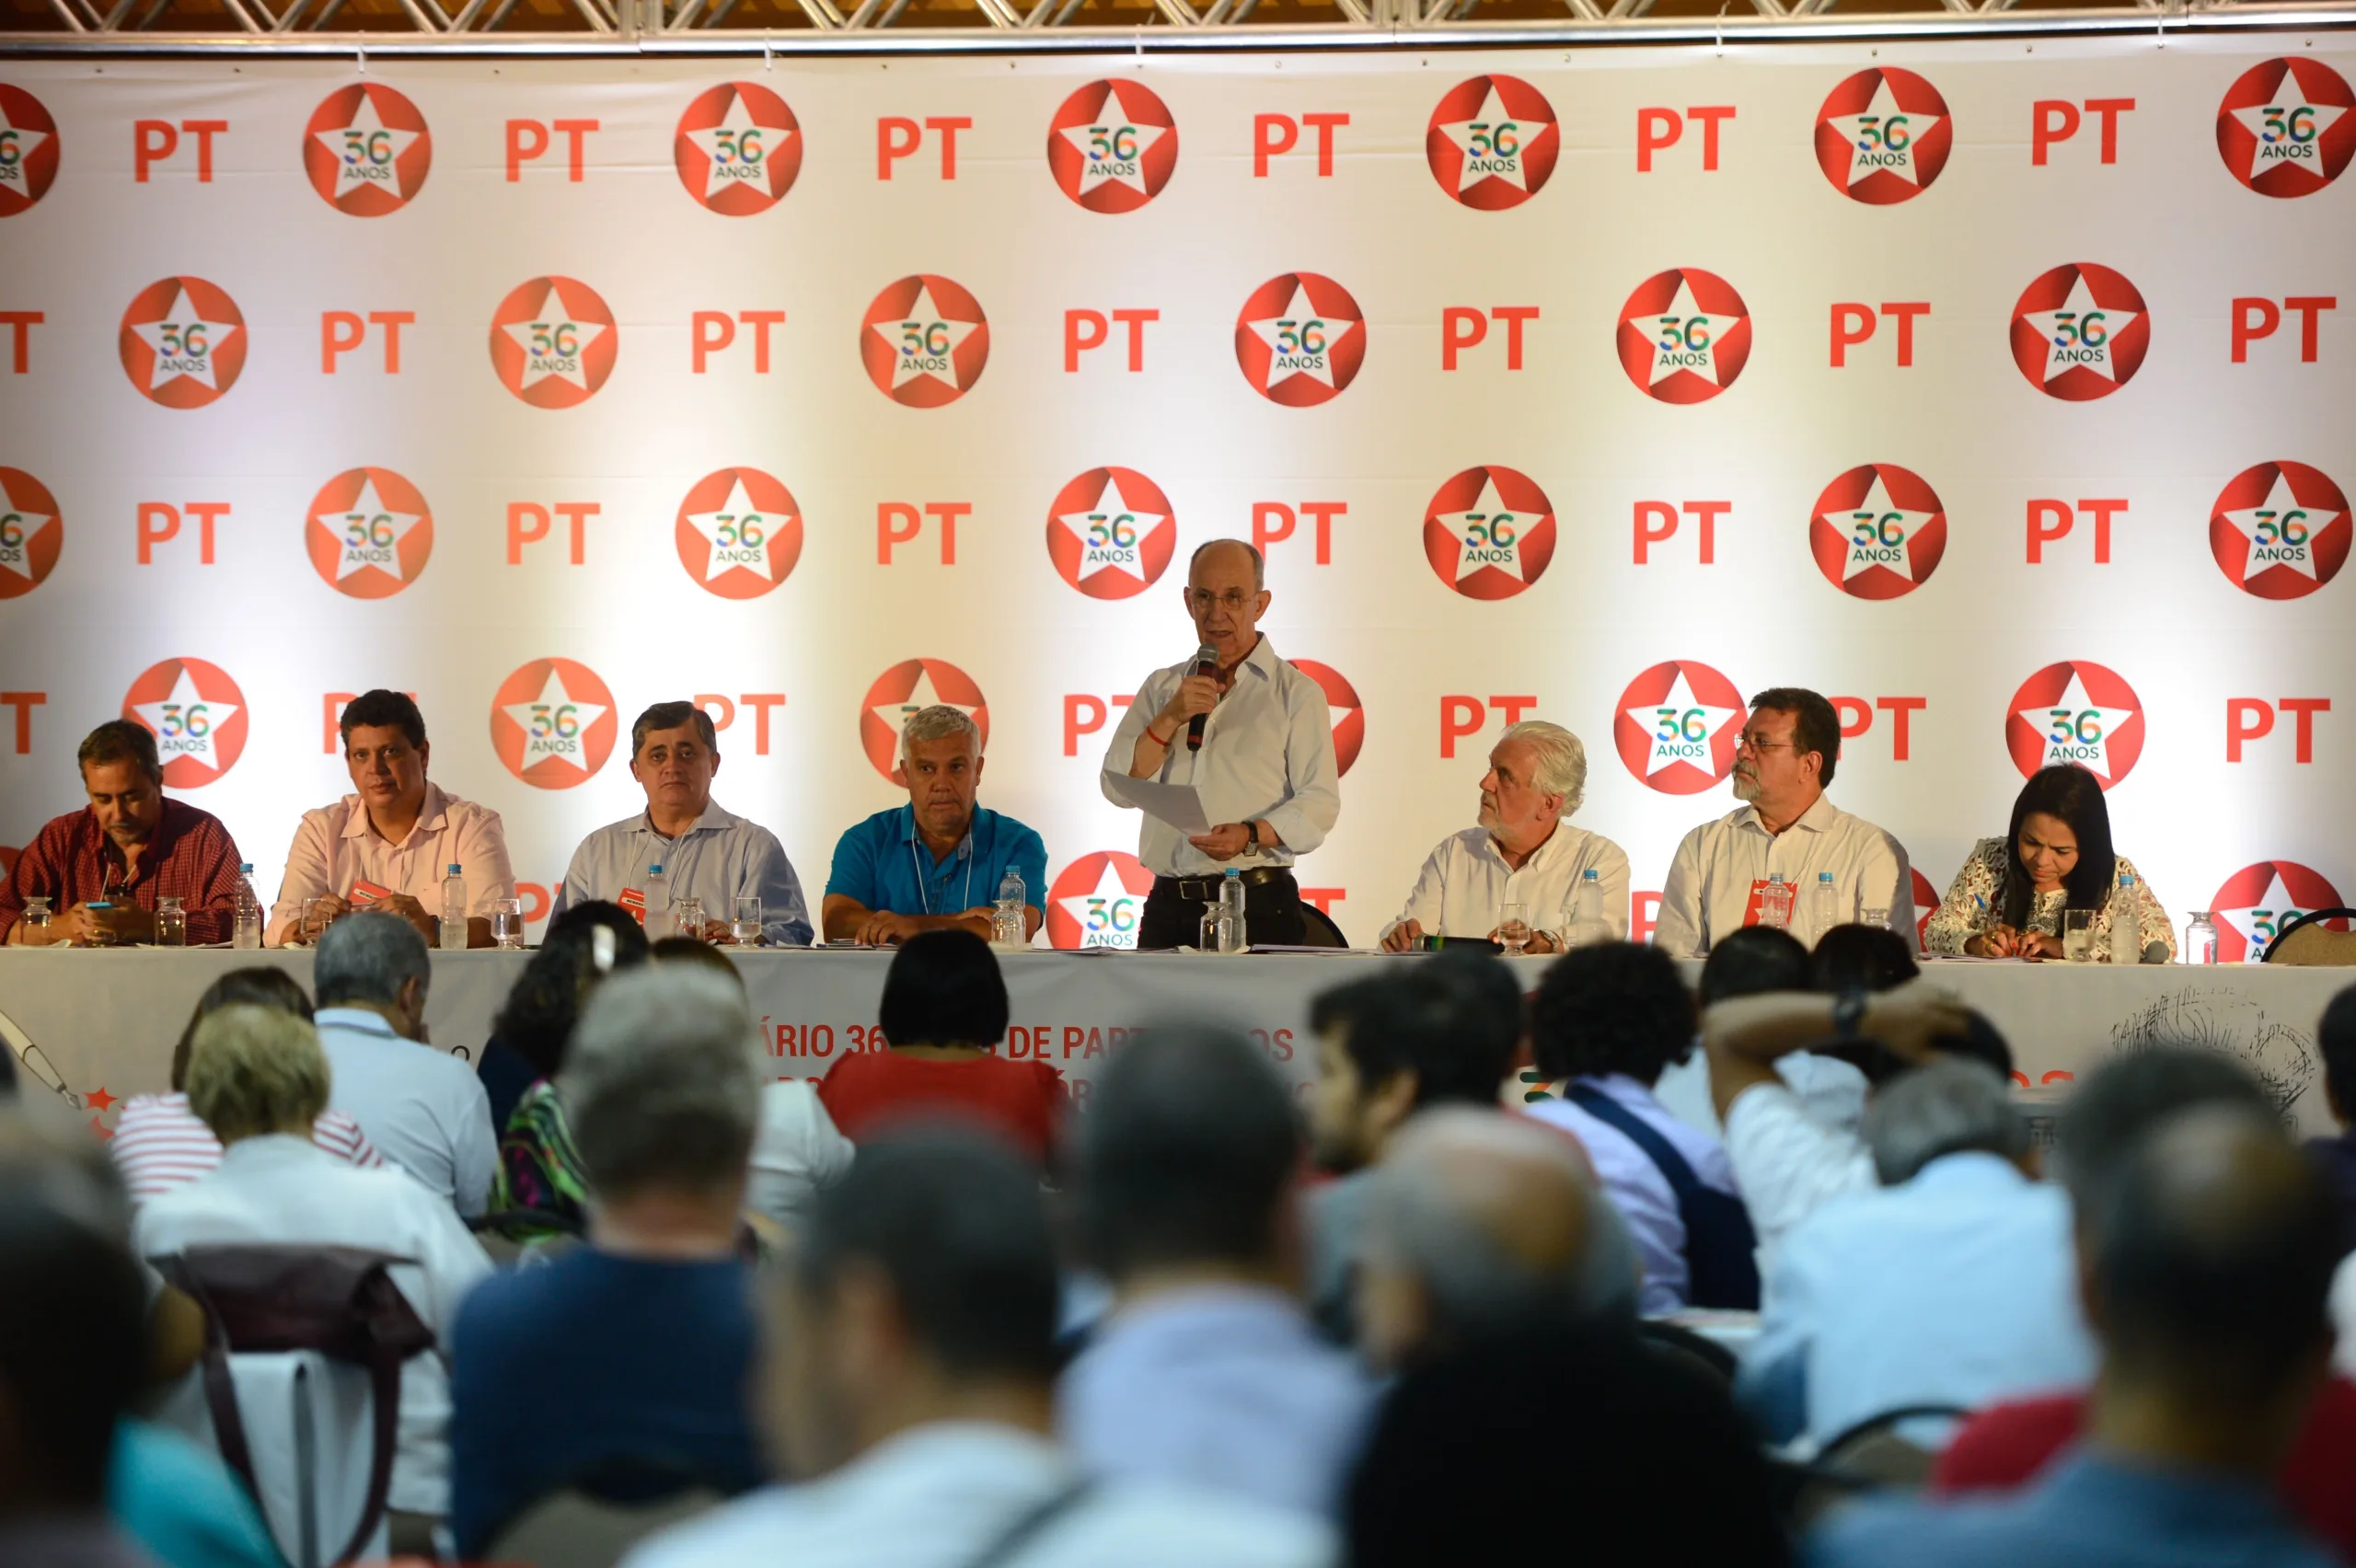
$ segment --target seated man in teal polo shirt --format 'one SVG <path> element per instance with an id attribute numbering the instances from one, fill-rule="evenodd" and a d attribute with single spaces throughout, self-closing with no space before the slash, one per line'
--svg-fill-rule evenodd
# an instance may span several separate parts
<path id="1" fill-rule="evenodd" d="M 979 730 L 966 711 L 940 704 L 920 709 L 907 720 L 901 737 L 902 770 L 910 803 L 879 813 L 849 829 L 837 842 L 822 906 L 824 937 L 884 946 L 925 930 L 961 926 L 988 940 L 992 909 L 1003 875 L 1011 866 L 1024 880 L 1026 939 L 1037 932 L 1045 896 L 1045 850 L 1039 834 L 1017 821 L 975 803 L 984 765 Z"/>

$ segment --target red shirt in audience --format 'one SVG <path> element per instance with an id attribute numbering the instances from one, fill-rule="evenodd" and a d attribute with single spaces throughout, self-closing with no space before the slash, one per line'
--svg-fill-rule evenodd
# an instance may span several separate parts
<path id="1" fill-rule="evenodd" d="M 2025 1485 L 2082 1435 L 2085 1395 L 2076 1393 L 1998 1403 L 1967 1422 L 1936 1462 L 1930 1482 L 1934 1493 L 2010 1490 Z M 2345 1561 L 2356 1562 L 2356 1383 L 2334 1377 L 2319 1393 L 2280 1474 L 2282 1494 L 2299 1520 Z"/>
<path id="2" fill-rule="evenodd" d="M 928 1060 L 888 1049 L 850 1054 L 837 1061 L 819 1087 L 818 1095 L 839 1131 L 855 1144 L 869 1141 L 903 1122 L 924 1119 L 928 1114 L 978 1121 L 1009 1137 L 1034 1160 L 1045 1164 L 1066 1097 L 1061 1072 L 1045 1062 L 1013 1060 L 988 1054 L 964 1060 Z"/>

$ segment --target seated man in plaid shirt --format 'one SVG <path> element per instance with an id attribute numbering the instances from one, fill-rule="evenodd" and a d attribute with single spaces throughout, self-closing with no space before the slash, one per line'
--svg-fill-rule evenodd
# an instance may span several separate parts
<path id="1" fill-rule="evenodd" d="M 87 808 L 52 819 L 23 851 L 0 890 L 0 928 L 8 943 L 99 945 L 151 940 L 157 899 L 175 895 L 185 902 L 187 943 L 199 946 L 230 940 L 240 855 L 226 828 L 216 817 L 162 794 L 162 768 L 153 732 L 130 720 L 101 723 L 81 743 L 76 758 L 89 802 Z M 22 918 L 29 899 L 48 897 L 54 917 L 45 929 L 27 929 Z"/>

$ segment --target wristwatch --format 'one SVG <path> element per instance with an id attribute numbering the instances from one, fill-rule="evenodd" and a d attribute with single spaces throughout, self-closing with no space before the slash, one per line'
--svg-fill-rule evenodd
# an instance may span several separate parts
<path id="1" fill-rule="evenodd" d="M 1860 1021 L 1869 1003 L 1869 994 L 1863 989 L 1851 989 L 1839 995 L 1833 1005 L 1831 1017 L 1837 1043 L 1848 1043 L 1857 1040 Z"/>
<path id="2" fill-rule="evenodd" d="M 1247 850 L 1257 851 L 1263 847 L 1259 836 L 1261 819 L 1250 819 L 1242 824 L 1247 830 Z"/>

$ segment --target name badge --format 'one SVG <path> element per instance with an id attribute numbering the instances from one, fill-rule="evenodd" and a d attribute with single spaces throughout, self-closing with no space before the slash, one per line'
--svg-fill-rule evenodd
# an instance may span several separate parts
<path id="1" fill-rule="evenodd" d="M 365 879 L 357 879 L 352 885 L 347 902 L 355 908 L 364 908 L 393 896 L 392 891 Z"/>

